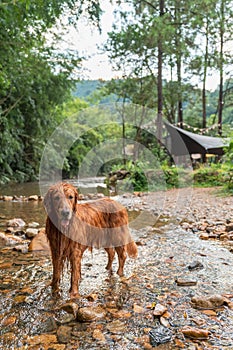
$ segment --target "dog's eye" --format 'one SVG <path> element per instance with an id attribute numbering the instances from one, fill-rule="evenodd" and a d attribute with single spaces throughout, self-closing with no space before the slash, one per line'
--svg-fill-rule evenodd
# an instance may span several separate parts
<path id="1" fill-rule="evenodd" d="M 54 199 L 56 201 L 58 201 L 60 199 L 59 196 L 55 196 Z"/>
<path id="2" fill-rule="evenodd" d="M 68 197 L 71 201 L 74 197 L 72 195 L 68 195 L 70 196 Z"/>

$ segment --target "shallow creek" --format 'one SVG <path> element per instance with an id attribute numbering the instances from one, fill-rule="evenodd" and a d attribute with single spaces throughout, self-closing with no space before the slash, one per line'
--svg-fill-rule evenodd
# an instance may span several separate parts
<path id="1" fill-rule="evenodd" d="M 132 232 L 138 244 L 139 256 L 137 260 L 126 259 L 125 277 L 119 278 L 116 274 L 110 275 L 105 271 L 106 255 L 104 251 L 85 252 L 82 265 L 81 298 L 73 301 L 79 306 L 94 309 L 99 306 L 104 312 L 104 317 L 90 322 L 80 322 L 63 306 L 70 302 L 68 291 L 69 287 L 69 270 L 67 266 L 62 281 L 61 295 L 54 297 L 49 286 L 52 272 L 50 257 L 44 253 L 21 253 L 14 251 L 12 246 L 1 246 L 0 265 L 0 349 L 60 349 L 115 349 L 119 350 L 152 349 L 149 334 L 150 329 L 157 329 L 159 321 L 153 314 L 153 306 L 158 303 L 167 307 L 167 314 L 163 321 L 171 333 L 170 341 L 156 347 L 156 349 L 188 349 L 192 350 L 211 349 L 233 349 L 233 311 L 226 304 L 209 313 L 192 307 L 190 301 L 193 296 L 206 296 L 214 294 L 227 295 L 228 299 L 232 299 L 233 263 L 233 255 L 219 244 L 200 240 L 197 236 L 184 231 L 166 217 L 161 217 L 154 226 L 147 226 L 145 220 L 137 228 L 133 224 Z M 45 213 L 41 202 L 0 202 L 0 225 L 3 232 L 5 221 L 18 216 L 27 222 L 36 221 L 42 226 L 44 225 Z M 180 329 L 186 326 L 195 326 L 209 331 L 208 339 L 186 339 Z M 186 267 L 196 259 L 203 265 L 203 269 L 191 271 Z M 175 281 L 180 278 L 198 282 L 192 286 L 178 286 Z M 137 211 L 129 212 L 131 219 L 138 215 Z M 114 271 L 118 268 L 115 260 Z"/>

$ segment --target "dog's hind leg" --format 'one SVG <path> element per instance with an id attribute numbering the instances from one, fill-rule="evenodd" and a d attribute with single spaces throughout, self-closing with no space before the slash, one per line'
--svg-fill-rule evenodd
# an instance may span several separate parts
<path id="1" fill-rule="evenodd" d="M 112 264 L 114 259 L 115 253 L 115 249 L 113 248 L 105 248 L 106 253 L 107 251 L 108 257 L 108 262 L 106 268 L 109 272 L 112 272 Z"/>
<path id="2" fill-rule="evenodd" d="M 123 272 L 125 261 L 127 256 L 125 246 L 120 246 L 122 247 L 116 247 L 115 249 L 118 255 L 119 266 L 118 269 L 117 273 L 119 276 L 123 276 Z"/>

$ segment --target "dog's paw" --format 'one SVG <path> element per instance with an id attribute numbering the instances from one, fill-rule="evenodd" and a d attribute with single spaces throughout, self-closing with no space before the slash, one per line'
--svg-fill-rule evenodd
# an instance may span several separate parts
<path id="1" fill-rule="evenodd" d="M 81 297 L 81 296 L 78 291 L 70 291 L 69 296 L 70 294 L 70 299 L 77 299 Z"/>

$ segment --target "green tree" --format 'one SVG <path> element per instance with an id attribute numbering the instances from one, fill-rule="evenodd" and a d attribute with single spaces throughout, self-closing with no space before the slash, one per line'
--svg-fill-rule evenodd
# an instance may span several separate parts
<path id="1" fill-rule="evenodd" d="M 186 104 L 184 100 L 187 83 L 192 84 L 195 89 L 195 81 L 198 75 L 198 83 L 202 82 L 201 102 L 201 108 L 196 109 L 198 122 L 202 118 L 201 126 L 205 129 L 208 124 L 208 92 L 206 86 L 208 75 L 218 72 L 219 76 L 218 111 L 218 121 L 220 134 L 224 115 L 223 109 L 224 105 L 224 80 L 232 62 L 230 53 L 231 49 L 230 41 L 232 37 L 232 0 L 204 0 L 200 2 L 173 0 L 159 1 L 155 2 L 143 0 L 139 1 L 129 0 L 132 9 L 131 14 L 121 13 L 121 21 L 119 27 L 119 21 L 110 34 L 106 49 L 112 62 L 116 65 L 117 69 L 124 71 L 127 77 L 136 78 L 142 78 L 146 76 L 153 76 L 157 91 L 157 110 L 162 110 L 159 106 L 163 100 L 162 113 L 171 120 L 178 121 L 182 127 Z M 165 91 L 167 79 L 169 82 L 169 88 L 173 95 L 169 97 Z M 166 72 L 170 72 L 170 78 Z M 162 78 L 162 89 L 161 86 L 161 76 Z"/>
<path id="2" fill-rule="evenodd" d="M 48 2 L 22 0 L 14 1 L 6 0 L 0 4 L 1 17 L 0 36 L 0 53 L 1 57 L 0 70 L 0 130 L 1 134 L 0 145 L 0 182 L 5 182 L 10 180 L 25 181 L 35 179 L 37 175 L 41 153 L 46 142 L 54 127 L 61 121 L 61 117 L 57 111 L 57 106 L 62 104 L 69 97 L 74 84 L 72 73 L 79 63 L 80 59 L 77 53 L 68 52 L 64 53 L 58 51 L 55 39 L 60 40 L 59 36 L 54 32 L 53 28 L 64 13 L 69 14 L 70 22 L 74 24 L 85 9 L 91 20 L 98 19 L 101 13 L 98 2 L 89 0 L 79 2 L 78 7 L 76 1 L 72 0 L 46 1 Z"/>

